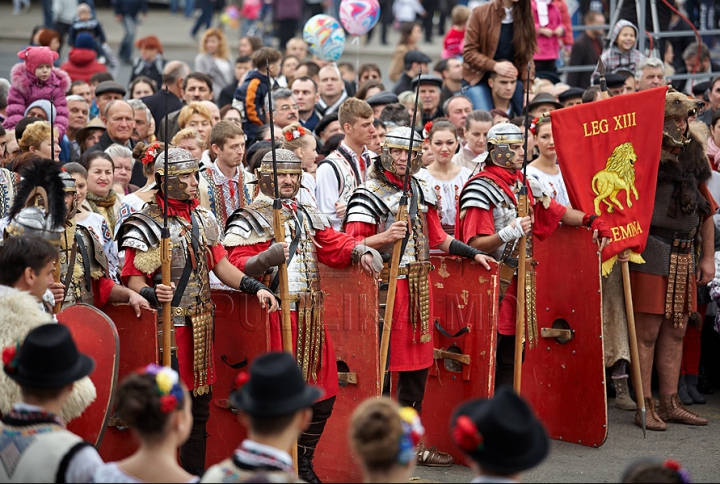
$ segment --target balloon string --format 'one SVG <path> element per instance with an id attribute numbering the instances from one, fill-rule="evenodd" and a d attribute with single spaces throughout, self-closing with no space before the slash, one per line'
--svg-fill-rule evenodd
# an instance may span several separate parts
<path id="1" fill-rule="evenodd" d="M 359 36 L 356 35 L 352 41 L 353 42 L 351 43 L 356 45 L 356 53 L 355 72 L 358 73 L 359 71 L 359 59 L 360 45 L 360 41 Z"/>

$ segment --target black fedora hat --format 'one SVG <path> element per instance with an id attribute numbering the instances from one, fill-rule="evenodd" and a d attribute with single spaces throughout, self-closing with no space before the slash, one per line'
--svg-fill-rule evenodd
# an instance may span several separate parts
<path id="1" fill-rule="evenodd" d="M 78 352 L 76 345 L 68 328 L 61 324 L 51 323 L 39 326 L 30 331 L 21 346 L 17 358 L 17 364 L 13 367 L 5 365 L 4 370 L 7 375 L 21 386 L 40 389 L 50 389 L 63 387 L 88 375 L 94 370 L 95 362 L 91 357 Z"/>
<path id="2" fill-rule="evenodd" d="M 536 107 L 543 104 L 548 104 L 553 105 L 556 109 L 560 109 L 564 106 L 558 102 L 552 94 L 544 92 L 541 92 L 535 96 L 531 102 L 527 105 L 527 109 L 531 111 Z"/>
<path id="3" fill-rule="evenodd" d="M 513 392 L 510 387 L 501 387 L 492 399 L 476 399 L 465 402 L 457 408 L 451 420 L 451 429 L 456 444 L 485 470 L 502 475 L 510 475 L 532 468 L 544 460 L 549 451 L 549 439 L 544 428 L 525 401 Z M 468 438 L 468 431 L 460 431 L 471 422 L 470 429 L 475 435 Z M 461 420 L 458 426 L 458 420 L 462 417 L 468 417 Z"/>
<path id="4" fill-rule="evenodd" d="M 251 415 L 262 416 L 288 415 L 311 406 L 322 394 L 321 390 L 305 383 L 297 363 L 291 354 L 284 352 L 272 352 L 258 357 L 250 368 L 250 377 L 246 385 L 230 393 L 230 400 L 233 405 Z"/>

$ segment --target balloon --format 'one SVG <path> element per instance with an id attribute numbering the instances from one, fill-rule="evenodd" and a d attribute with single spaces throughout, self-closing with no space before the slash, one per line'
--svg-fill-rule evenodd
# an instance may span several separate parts
<path id="1" fill-rule="evenodd" d="M 367 33 L 375 26 L 379 19 L 380 15 L 380 6 L 377 0 L 341 0 L 339 8 L 339 15 L 340 21 L 347 32 L 352 35 L 359 36 Z"/>
<path id="2" fill-rule="evenodd" d="M 344 49 L 345 41 L 345 33 L 335 18 L 324 14 L 320 14 L 309 19 L 305 25 L 303 31 L 303 38 L 309 45 L 309 50 L 320 59 L 327 61 L 335 61 L 341 56 Z"/>

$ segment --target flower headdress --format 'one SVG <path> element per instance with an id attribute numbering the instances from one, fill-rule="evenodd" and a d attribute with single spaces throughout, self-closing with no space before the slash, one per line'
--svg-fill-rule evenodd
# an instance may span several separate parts
<path id="1" fill-rule="evenodd" d="M 182 402 L 184 398 L 184 392 L 181 387 L 178 374 L 175 370 L 152 363 L 137 371 L 139 374 L 152 375 L 155 377 L 156 389 L 160 398 L 160 409 L 162 413 L 169 413 L 175 410 Z"/>
<path id="2" fill-rule="evenodd" d="M 287 141 L 292 141 L 301 137 L 307 134 L 307 132 L 304 127 L 300 126 L 296 129 L 291 131 L 284 132 L 284 136 Z"/>
<path id="3" fill-rule="evenodd" d="M 483 450 L 484 446 L 484 439 L 478 430 L 474 422 L 467 415 L 461 415 L 456 419 L 455 424 L 452 430 L 452 437 L 458 447 L 469 453 Z"/>
<path id="4" fill-rule="evenodd" d="M 531 123 L 529 129 L 529 130 L 535 137 L 537 134 L 537 128 L 540 123 L 545 121 L 548 117 L 547 113 L 534 118 Z"/>
<path id="5" fill-rule="evenodd" d="M 160 152 L 161 146 L 159 143 L 154 143 L 145 149 L 145 153 L 141 159 L 142 165 L 146 165 L 150 163 L 154 163 L 158 153 Z"/>
<path id="6" fill-rule="evenodd" d="M 683 483 L 692 483 L 690 476 L 688 472 L 678 461 L 671 459 L 667 459 L 662 466 L 675 472 Z"/>
<path id="7" fill-rule="evenodd" d="M 416 459 L 416 448 L 425 432 L 417 412 L 411 407 L 402 407 L 399 412 L 402 424 L 403 431 L 400 437 L 399 446 L 399 450 L 397 460 L 400 465 L 407 465 L 412 459 Z"/>
<path id="8" fill-rule="evenodd" d="M 10 346 L 5 347 L 2 352 L 2 359 L 5 370 L 9 373 L 14 373 L 17 369 L 19 359 L 20 347 L 20 343 L 18 339 L 15 344 Z"/>
<path id="9" fill-rule="evenodd" d="M 429 138 L 429 134 L 433 126 L 433 122 L 432 120 L 425 123 L 423 131 L 423 138 L 427 140 Z"/>

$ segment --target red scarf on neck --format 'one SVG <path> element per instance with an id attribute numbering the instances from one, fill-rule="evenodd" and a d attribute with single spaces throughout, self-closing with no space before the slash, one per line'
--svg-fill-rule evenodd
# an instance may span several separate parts
<path id="1" fill-rule="evenodd" d="M 189 221 L 191 220 L 190 213 L 199 206 L 200 201 L 196 198 L 189 200 L 178 200 L 169 198 L 168 201 L 168 216 L 179 216 Z M 161 209 L 164 210 L 164 199 L 161 193 L 159 191 L 155 196 L 156 202 Z"/>
<path id="2" fill-rule="evenodd" d="M 512 200 L 516 200 L 516 193 L 513 191 L 517 181 L 522 184 L 526 183 L 521 170 L 510 170 L 494 165 L 486 165 L 480 173 L 479 173 L 474 177 L 484 177 L 489 179 L 496 183 L 504 192 L 510 196 Z M 534 204 L 531 190 L 528 190 L 528 200 L 531 206 Z"/>

